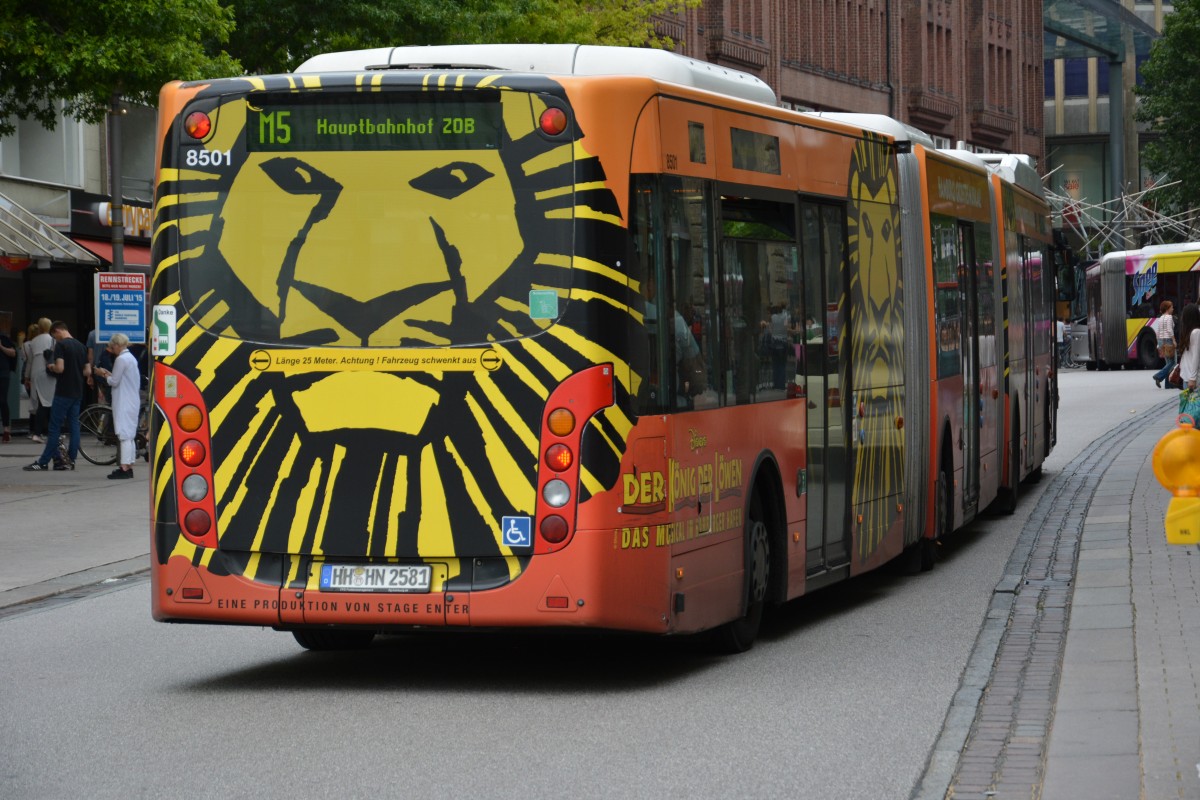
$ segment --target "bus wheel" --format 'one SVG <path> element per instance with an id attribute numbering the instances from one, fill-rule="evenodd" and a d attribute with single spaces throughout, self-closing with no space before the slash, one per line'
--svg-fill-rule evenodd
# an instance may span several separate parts
<path id="1" fill-rule="evenodd" d="M 714 629 L 711 633 L 712 644 L 717 651 L 729 654 L 744 652 L 752 647 L 759 630 L 764 609 L 769 581 L 770 555 L 770 539 L 769 530 L 764 520 L 764 508 L 758 492 L 754 492 L 748 509 L 745 532 L 745 562 L 747 570 L 745 608 L 745 616 Z"/>
<path id="2" fill-rule="evenodd" d="M 931 539 L 923 535 L 912 548 L 918 552 L 912 557 L 920 571 L 929 573 L 937 562 L 937 541 L 950 532 L 950 475 L 944 466 L 937 473 L 937 484 L 934 488 L 934 535 Z"/>
<path id="3" fill-rule="evenodd" d="M 936 540 L 922 535 L 919 539 L 903 551 L 900 561 L 900 567 L 903 574 L 912 575 L 932 570 L 936 562 Z"/>
<path id="4" fill-rule="evenodd" d="M 309 630 L 292 630 L 295 641 L 307 650 L 318 651 L 356 650 L 365 648 L 370 645 L 375 635 L 373 631 L 347 630 Z"/>
<path id="5" fill-rule="evenodd" d="M 1012 428 L 1014 435 L 1010 447 L 1010 475 L 1011 485 L 1007 487 L 1001 487 L 995 502 L 995 508 L 1000 514 L 1011 515 L 1015 513 L 1018 505 L 1020 490 L 1020 483 L 1019 474 L 1021 458 L 1019 420 L 1019 414 L 1014 410 L 1014 420 Z"/>
<path id="6" fill-rule="evenodd" d="M 1138 360 L 1139 366 L 1143 369 L 1157 369 L 1160 365 L 1160 360 L 1157 349 L 1157 344 L 1156 340 L 1149 336 L 1143 336 L 1138 339 L 1137 348 Z"/>
<path id="7" fill-rule="evenodd" d="M 953 523 L 953 519 L 951 511 L 952 495 L 950 475 L 945 465 L 940 469 L 935 494 L 935 538 L 940 539 L 950 533 Z"/>

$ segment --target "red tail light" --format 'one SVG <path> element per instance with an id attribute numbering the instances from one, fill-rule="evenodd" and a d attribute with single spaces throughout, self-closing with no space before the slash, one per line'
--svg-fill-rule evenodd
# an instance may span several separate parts
<path id="1" fill-rule="evenodd" d="M 204 112 L 196 111 L 187 115 L 184 122 L 184 126 L 186 131 L 190 137 L 201 140 L 208 136 L 211 130 L 211 118 Z"/>
<path id="2" fill-rule="evenodd" d="M 208 513 L 202 509 L 196 508 L 188 512 L 184 519 L 184 527 L 187 532 L 195 537 L 201 537 L 208 533 L 211 528 L 211 519 Z"/>
<path id="3" fill-rule="evenodd" d="M 540 128 L 546 135 L 555 136 L 562 133 L 567 127 L 568 120 L 565 112 L 559 108 L 551 107 L 542 112 L 540 116 L 539 123 Z"/>
<path id="4" fill-rule="evenodd" d="M 542 518 L 539 528 L 542 538 L 551 543 L 555 544 L 563 542 L 566 538 L 569 532 L 569 528 L 565 519 L 561 516 L 552 514 Z"/>

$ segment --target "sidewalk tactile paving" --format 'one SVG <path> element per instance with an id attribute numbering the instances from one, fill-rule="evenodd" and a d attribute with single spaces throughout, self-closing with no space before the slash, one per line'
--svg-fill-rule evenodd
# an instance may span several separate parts
<path id="1" fill-rule="evenodd" d="M 1200 549 L 1166 545 L 1162 519 L 1170 495 L 1155 482 L 1149 459 L 1154 445 L 1169 428 L 1159 407 L 1100 437 L 1046 488 L 1026 523 L 993 600 L 940 737 L 912 798 L 1030 798 L 1034 800 L 1200 798 Z"/>

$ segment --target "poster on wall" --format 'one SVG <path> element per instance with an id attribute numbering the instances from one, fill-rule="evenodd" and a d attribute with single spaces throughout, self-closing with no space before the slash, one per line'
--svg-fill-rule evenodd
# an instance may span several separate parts
<path id="1" fill-rule="evenodd" d="M 97 335 L 99 341 L 106 342 L 115 333 L 125 334 L 131 343 L 146 344 L 146 300 L 145 275 L 133 272 L 96 273 L 95 280 Z"/>

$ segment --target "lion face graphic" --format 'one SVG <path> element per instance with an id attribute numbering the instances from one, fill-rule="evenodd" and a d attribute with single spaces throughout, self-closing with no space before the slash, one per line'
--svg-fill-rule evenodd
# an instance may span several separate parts
<path id="1" fill-rule="evenodd" d="M 452 344 L 451 323 L 457 305 L 476 301 L 517 258 L 523 246 L 513 210 L 516 201 L 499 153 L 484 151 L 465 161 L 461 152 L 440 165 L 426 152 L 310 153 L 301 158 L 255 153 L 237 174 L 221 214 L 223 230 L 218 249 L 254 298 L 279 319 L 281 341 L 314 345 L 399 346 Z M 380 174 L 388 176 L 381 187 Z"/>
<path id="2" fill-rule="evenodd" d="M 457 153 L 449 163 L 432 165 L 429 153 L 309 153 L 303 158 L 253 154 L 234 180 L 221 214 L 222 234 L 217 248 L 255 301 L 277 319 L 280 342 L 322 345 L 405 347 L 454 344 L 463 309 L 477 301 L 516 260 L 523 246 L 514 213 L 515 198 L 499 153 Z M 412 434 L 422 427 L 438 395 L 425 381 L 361 372 L 337 372 L 292 395 L 309 431 L 328 431 L 338 427 L 376 428 Z M 337 398 L 380 396 L 383 392 L 405 413 L 369 413 L 331 418 L 323 411 L 338 408 Z"/>
<path id="3" fill-rule="evenodd" d="M 246 151 L 248 95 L 217 86 L 211 96 L 218 129 L 205 148 L 229 154 L 218 169 L 179 170 L 160 186 L 160 205 L 177 211 L 178 262 L 156 272 L 156 302 L 176 302 L 179 309 L 179 350 L 164 362 L 198 384 L 211 413 L 217 522 L 222 551 L 449 559 L 452 579 L 462 557 L 499 557 L 510 578 L 522 568 L 499 531 L 502 515 L 534 514 L 542 408 L 561 380 L 593 364 L 586 351 L 619 352 L 638 326 L 629 307 L 618 254 L 589 271 L 572 269 L 579 232 L 592 253 L 621 254 L 626 236 L 599 162 L 577 144 L 583 132 L 548 138 L 536 128 L 539 94 L 502 90 L 505 76 L 478 76 L 501 107 L 502 133 L 497 149 Z M 372 352 L 452 354 L 456 348 L 487 348 L 502 365 L 494 371 L 423 368 L 358 370 L 353 368 L 259 371 L 246 367 L 253 353 L 264 348 L 302 358 L 311 351 L 370 359 Z M 594 486 L 614 481 L 625 442 L 608 434 L 590 458 Z M 558 318 L 534 318 L 529 301 L 532 290 L 553 291 L 561 298 Z M 250 91 L 290 88 L 285 79 L 256 79 Z M 396 82 L 410 102 L 415 90 L 405 76 L 386 75 L 380 85 Z M 541 91 L 562 91 L 547 80 Z"/>

